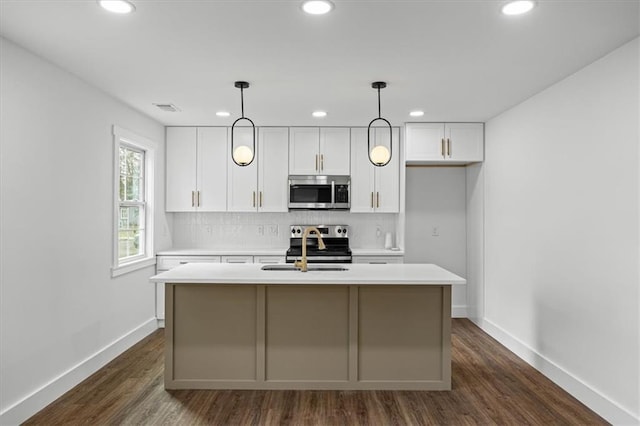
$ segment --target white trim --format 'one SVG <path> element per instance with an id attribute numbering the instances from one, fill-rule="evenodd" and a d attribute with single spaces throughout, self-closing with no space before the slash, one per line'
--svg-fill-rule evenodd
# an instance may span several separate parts
<path id="1" fill-rule="evenodd" d="M 466 305 L 452 305 L 451 316 L 453 318 L 467 318 L 468 316 L 468 306 Z"/>
<path id="2" fill-rule="evenodd" d="M 26 397 L 9 407 L 0 414 L 0 425 L 12 425 L 21 423 L 29 418 L 84 380 L 121 354 L 157 329 L 157 321 L 154 317 L 119 338 L 41 387 Z"/>
<path id="3" fill-rule="evenodd" d="M 640 418 L 618 404 L 591 386 L 542 355 L 494 323 L 486 319 L 474 321 L 480 328 L 508 349 L 548 378 L 606 420 L 616 425 L 640 425 Z"/>
<path id="4" fill-rule="evenodd" d="M 132 262 L 115 267 L 112 267 L 112 277 L 116 277 L 131 272 L 156 264 L 156 257 L 147 257 L 142 259 Z"/>

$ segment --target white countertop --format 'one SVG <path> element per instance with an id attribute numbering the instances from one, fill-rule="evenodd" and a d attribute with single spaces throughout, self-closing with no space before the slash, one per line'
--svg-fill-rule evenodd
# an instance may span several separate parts
<path id="1" fill-rule="evenodd" d="M 203 249 L 170 249 L 161 251 L 156 254 L 159 256 L 285 256 L 288 247 L 275 249 L 274 248 L 252 249 Z"/>
<path id="2" fill-rule="evenodd" d="M 466 280 L 434 264 L 341 264 L 336 266 L 346 267 L 347 271 L 311 271 L 307 272 L 293 271 L 267 271 L 261 270 L 262 264 L 228 264 L 206 263 L 189 263 L 151 277 L 151 282 L 213 284 L 312 284 L 316 285 L 347 284 L 359 284 L 382 285 L 388 284 L 419 285 L 466 284 Z"/>
<path id="3" fill-rule="evenodd" d="M 252 249 L 169 249 L 158 252 L 157 255 L 162 256 L 285 256 L 288 247 L 273 249 L 275 248 Z M 355 256 L 404 256 L 404 250 L 393 250 L 381 248 L 352 248 L 352 254 Z"/>

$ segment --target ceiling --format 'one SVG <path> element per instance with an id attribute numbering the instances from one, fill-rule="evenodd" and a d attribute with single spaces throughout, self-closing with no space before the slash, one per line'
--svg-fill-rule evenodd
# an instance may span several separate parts
<path id="1" fill-rule="evenodd" d="M 485 121 L 544 89 L 640 34 L 640 0 L 539 0 L 537 7 L 527 15 L 510 18 L 499 13 L 502 1 L 472 0 L 334 0 L 335 9 L 324 17 L 304 14 L 297 0 L 134 0 L 137 11 L 129 16 L 106 13 L 92 0 L 0 0 L 0 35 L 45 58 L 165 125 L 230 125 L 240 114 L 240 91 L 232 84 L 237 80 L 248 80 L 252 86 L 245 90 L 245 113 L 258 125 L 365 125 L 377 115 L 377 95 L 370 82 L 382 80 L 389 84 L 382 92 L 382 115 L 397 126 L 407 121 Z M 152 103 L 174 103 L 181 112 L 167 112 L 157 109 Z M 415 120 L 407 115 L 412 109 L 423 109 L 425 116 Z M 311 112 L 318 109 L 329 112 L 324 119 L 311 118 Z M 231 112 L 231 117 L 221 118 L 214 114 L 221 109 Z"/>

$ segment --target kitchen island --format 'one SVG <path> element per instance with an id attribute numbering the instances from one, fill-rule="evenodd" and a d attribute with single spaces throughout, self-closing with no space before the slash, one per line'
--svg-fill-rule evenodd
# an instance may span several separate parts
<path id="1" fill-rule="evenodd" d="M 433 264 L 347 264 L 342 271 L 264 271 L 261 264 L 218 264 L 201 263 L 184 265 L 152 277 L 152 282 L 165 282 L 166 319 L 165 389 L 370 389 L 451 390 L 451 285 L 466 283 L 463 278 Z"/>

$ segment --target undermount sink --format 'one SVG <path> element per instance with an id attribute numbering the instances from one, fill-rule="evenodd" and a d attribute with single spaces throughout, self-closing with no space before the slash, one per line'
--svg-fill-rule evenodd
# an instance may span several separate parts
<path id="1" fill-rule="evenodd" d="M 261 270 L 270 271 L 300 271 L 300 269 L 292 264 L 276 264 L 272 265 L 265 265 L 261 267 Z M 308 265 L 307 270 L 310 271 L 345 271 L 349 269 L 341 266 L 325 265 Z"/>

